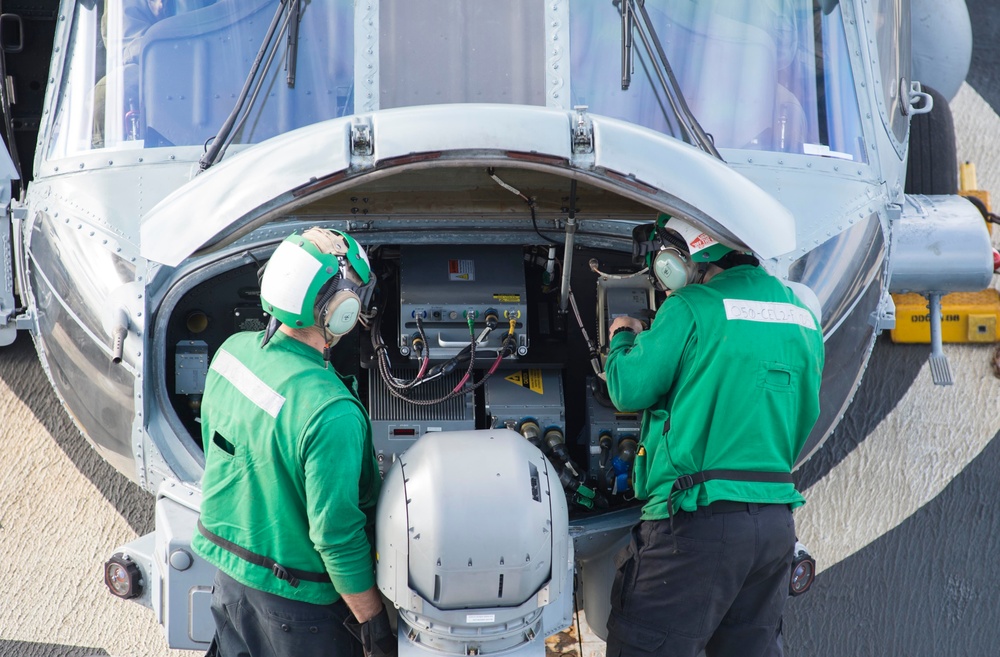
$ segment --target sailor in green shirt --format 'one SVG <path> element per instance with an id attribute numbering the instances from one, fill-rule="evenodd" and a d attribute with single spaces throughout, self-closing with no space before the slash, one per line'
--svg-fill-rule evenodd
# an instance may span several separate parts
<path id="1" fill-rule="evenodd" d="M 608 629 L 608 657 L 695 656 L 704 650 L 708 656 L 782 655 L 781 616 L 787 595 L 795 533 L 791 510 L 805 502 L 792 483 L 791 470 L 818 416 L 824 347 L 818 319 L 790 288 L 763 270 L 752 256 L 735 252 L 683 221 L 663 216 L 656 224 L 636 229 L 636 255 L 644 258 L 658 287 L 670 291 L 647 332 L 636 318 L 618 317 L 611 324 L 606 376 L 610 398 L 621 411 L 643 411 L 642 432 L 633 472 L 636 497 L 645 501 L 640 522 L 633 530 L 630 544 L 619 556 Z"/>
<path id="2" fill-rule="evenodd" d="M 236 334 L 224 342 L 212 360 L 202 405 L 202 434 L 206 457 L 201 514 L 193 545 L 196 552 L 219 568 L 211 605 L 217 628 L 210 655 L 264 657 L 315 655 L 394 657 L 398 648 L 375 582 L 370 534 L 380 483 L 368 415 L 358 399 L 354 379 L 340 376 L 328 362 L 337 342 L 355 327 L 365 309 L 375 282 L 365 253 L 353 238 L 343 233 L 315 228 L 282 241 L 261 276 L 261 301 L 272 320 L 266 332 Z"/>

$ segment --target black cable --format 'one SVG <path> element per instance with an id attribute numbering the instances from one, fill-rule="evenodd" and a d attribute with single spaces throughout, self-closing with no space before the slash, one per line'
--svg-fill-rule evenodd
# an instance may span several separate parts
<path id="1" fill-rule="evenodd" d="M 579 609 L 577 596 L 574 593 L 573 597 L 574 607 L 574 621 L 576 625 L 576 631 L 579 649 L 579 653 L 580 657 L 583 657 L 584 654 L 582 638 L 582 626 L 579 619 Z"/>
<path id="2" fill-rule="evenodd" d="M 496 175 L 494 167 L 487 167 L 487 174 L 499 185 L 524 200 L 528 206 L 531 214 L 532 223 L 534 230 L 538 236 L 550 243 L 556 245 L 562 244 L 560 242 L 542 234 L 537 224 L 534 200 L 530 198 L 517 189 L 505 182 Z"/>
<path id="3" fill-rule="evenodd" d="M 265 55 L 269 52 L 278 25 L 287 10 L 287 0 L 281 0 L 255 58 L 250 71 L 235 105 L 233 109 L 216 136 L 222 138 L 213 140 L 210 147 L 199 160 L 199 169 L 203 171 L 215 164 L 221 157 L 223 150 L 228 147 L 227 138 L 233 133 L 233 127 L 243 110 L 250 90 L 254 83 Z M 266 74 L 266 69 L 261 75 L 261 80 Z M 282 25 L 282 33 L 287 22 Z M 269 66 L 271 58 L 267 59 Z M 278 38 L 282 38 L 280 32 Z"/>
<path id="4" fill-rule="evenodd" d="M 981 213 L 985 221 L 989 223 L 1000 224 L 1000 217 L 989 210 L 983 200 L 975 196 L 970 195 L 964 197 L 972 203 Z"/>
<path id="5" fill-rule="evenodd" d="M 277 52 L 277 45 L 270 50 L 267 60 L 264 64 L 263 71 L 257 79 L 251 96 L 245 106 L 238 121 L 227 134 L 224 142 L 216 157 L 216 162 L 222 159 L 238 133 L 242 130 L 246 122 L 264 84 L 266 76 Z M 292 13 L 290 12 L 285 18 L 279 30 L 278 37 L 279 41 L 288 28 Z M 297 4 L 297 0 L 290 1 Z"/>
<path id="6" fill-rule="evenodd" d="M 534 201 L 529 201 L 528 203 L 531 214 L 532 222 L 533 227 L 537 235 L 551 244 L 558 245 L 562 243 L 549 237 L 540 232 L 536 219 L 535 206 Z"/>

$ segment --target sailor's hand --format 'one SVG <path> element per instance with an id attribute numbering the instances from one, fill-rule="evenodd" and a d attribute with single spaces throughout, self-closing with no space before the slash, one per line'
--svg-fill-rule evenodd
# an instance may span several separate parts
<path id="1" fill-rule="evenodd" d="M 642 323 L 637 319 L 629 316 L 624 315 L 615 318 L 609 328 L 609 332 L 608 339 L 609 343 L 615 332 L 620 328 L 629 328 L 636 334 L 640 333 L 643 329 Z"/>
<path id="2" fill-rule="evenodd" d="M 387 611 L 383 606 L 381 611 L 364 623 L 359 623 L 352 614 L 343 622 L 348 631 L 362 643 L 365 657 L 396 657 L 398 652 L 397 636 L 392 630 Z"/>

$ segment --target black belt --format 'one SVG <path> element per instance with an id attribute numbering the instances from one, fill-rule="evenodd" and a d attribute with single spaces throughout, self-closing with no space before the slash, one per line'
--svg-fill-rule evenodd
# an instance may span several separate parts
<path id="1" fill-rule="evenodd" d="M 689 489 L 695 485 L 714 480 L 723 480 L 759 483 L 794 483 L 792 476 L 789 472 L 761 472 L 721 469 L 717 470 L 708 470 L 678 477 L 671 490 L 677 492 Z"/>
<path id="2" fill-rule="evenodd" d="M 206 539 L 220 547 L 253 564 L 268 568 L 277 579 L 288 582 L 291 586 L 297 588 L 301 580 L 328 584 L 331 580 L 327 572 L 319 573 L 301 570 L 284 566 L 265 556 L 254 553 L 213 533 L 204 526 L 199 517 L 198 524 L 198 530 Z"/>
<path id="3" fill-rule="evenodd" d="M 706 506 L 701 506 L 697 508 L 707 510 L 713 514 L 720 514 L 740 512 L 745 512 L 749 510 L 751 504 L 759 508 L 778 505 L 773 503 L 758 503 L 736 502 L 722 500 L 714 502 Z M 786 503 L 780 506 L 788 506 Z"/>
<path id="4" fill-rule="evenodd" d="M 675 543 L 674 552 L 678 551 L 674 529 L 674 520 L 675 516 L 674 499 L 676 495 L 697 485 L 714 480 L 723 480 L 759 483 L 794 483 L 792 476 L 789 472 L 759 472 L 721 469 L 698 472 L 678 477 L 673 484 L 667 498 L 667 507 L 670 520 L 671 532 Z M 713 513 L 723 513 L 747 510 L 747 503 L 740 503 L 721 501 L 708 505 Z M 716 511 L 712 508 L 717 503 L 720 510 Z"/>
<path id="5" fill-rule="evenodd" d="M 794 483 L 792 476 L 789 472 L 758 472 L 721 469 L 703 471 L 688 475 L 682 475 L 675 480 L 668 496 L 668 514 L 672 517 L 674 513 L 673 502 L 676 495 L 699 484 L 714 480 L 723 480 L 760 483 Z"/>

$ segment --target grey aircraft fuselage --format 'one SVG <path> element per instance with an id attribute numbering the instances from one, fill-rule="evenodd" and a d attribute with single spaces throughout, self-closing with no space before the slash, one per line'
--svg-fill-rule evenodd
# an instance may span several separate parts
<path id="1" fill-rule="evenodd" d="M 109 463 L 157 497 L 157 532 L 123 548 L 140 567 L 146 589 L 137 598 L 161 614 L 171 647 L 203 648 L 212 628 L 191 621 L 204 612 L 205 563 L 181 568 L 161 555 L 188 552 L 204 460 L 197 415 L 208 364 L 222 340 L 235 331 L 264 328 L 256 271 L 285 236 L 318 225 L 349 232 L 369 250 L 380 279 L 378 338 L 354 334 L 338 366 L 359 376 L 386 471 L 423 432 L 445 431 L 556 430 L 570 453 L 559 469 L 571 473 L 569 531 L 588 619 L 606 618 L 611 555 L 639 508 L 608 482 L 615 449 L 638 434 L 638 415 L 611 411 L 600 402 L 589 336 L 616 313 L 652 307 L 655 295 L 631 258 L 632 229 L 664 213 L 685 218 L 729 246 L 752 252 L 815 307 L 826 346 L 821 415 L 799 459 L 808 460 L 837 424 L 861 380 L 877 334 L 893 322 L 891 291 L 943 292 L 986 287 L 992 273 L 991 247 L 978 210 L 958 196 L 905 189 L 910 120 L 931 105 L 911 71 L 910 2 L 789 0 L 771 3 L 527 0 L 508 2 L 335 0 L 306 3 L 271 0 L 177 0 L 157 10 L 142 0 L 65 1 L 50 11 L 56 27 L 30 176 L 24 155 L 5 162 L 8 178 L 23 180 L 10 203 L 11 236 L 1 242 L 9 266 L 0 293 L 0 343 L 9 344 L 18 329 L 30 331 L 46 373 L 80 430 Z M 412 342 L 422 317 L 437 332 L 430 353 L 441 363 L 460 351 L 462 313 L 495 308 L 516 336 L 518 349 L 505 358 L 485 340 L 474 364 L 480 378 L 497 356 L 497 375 L 454 408 L 393 406 L 379 377 L 378 354 L 386 344 L 398 372 L 418 364 Z M 4 95 L 9 140 L 17 105 Z M 920 52 L 961 39 L 922 39 Z"/>

